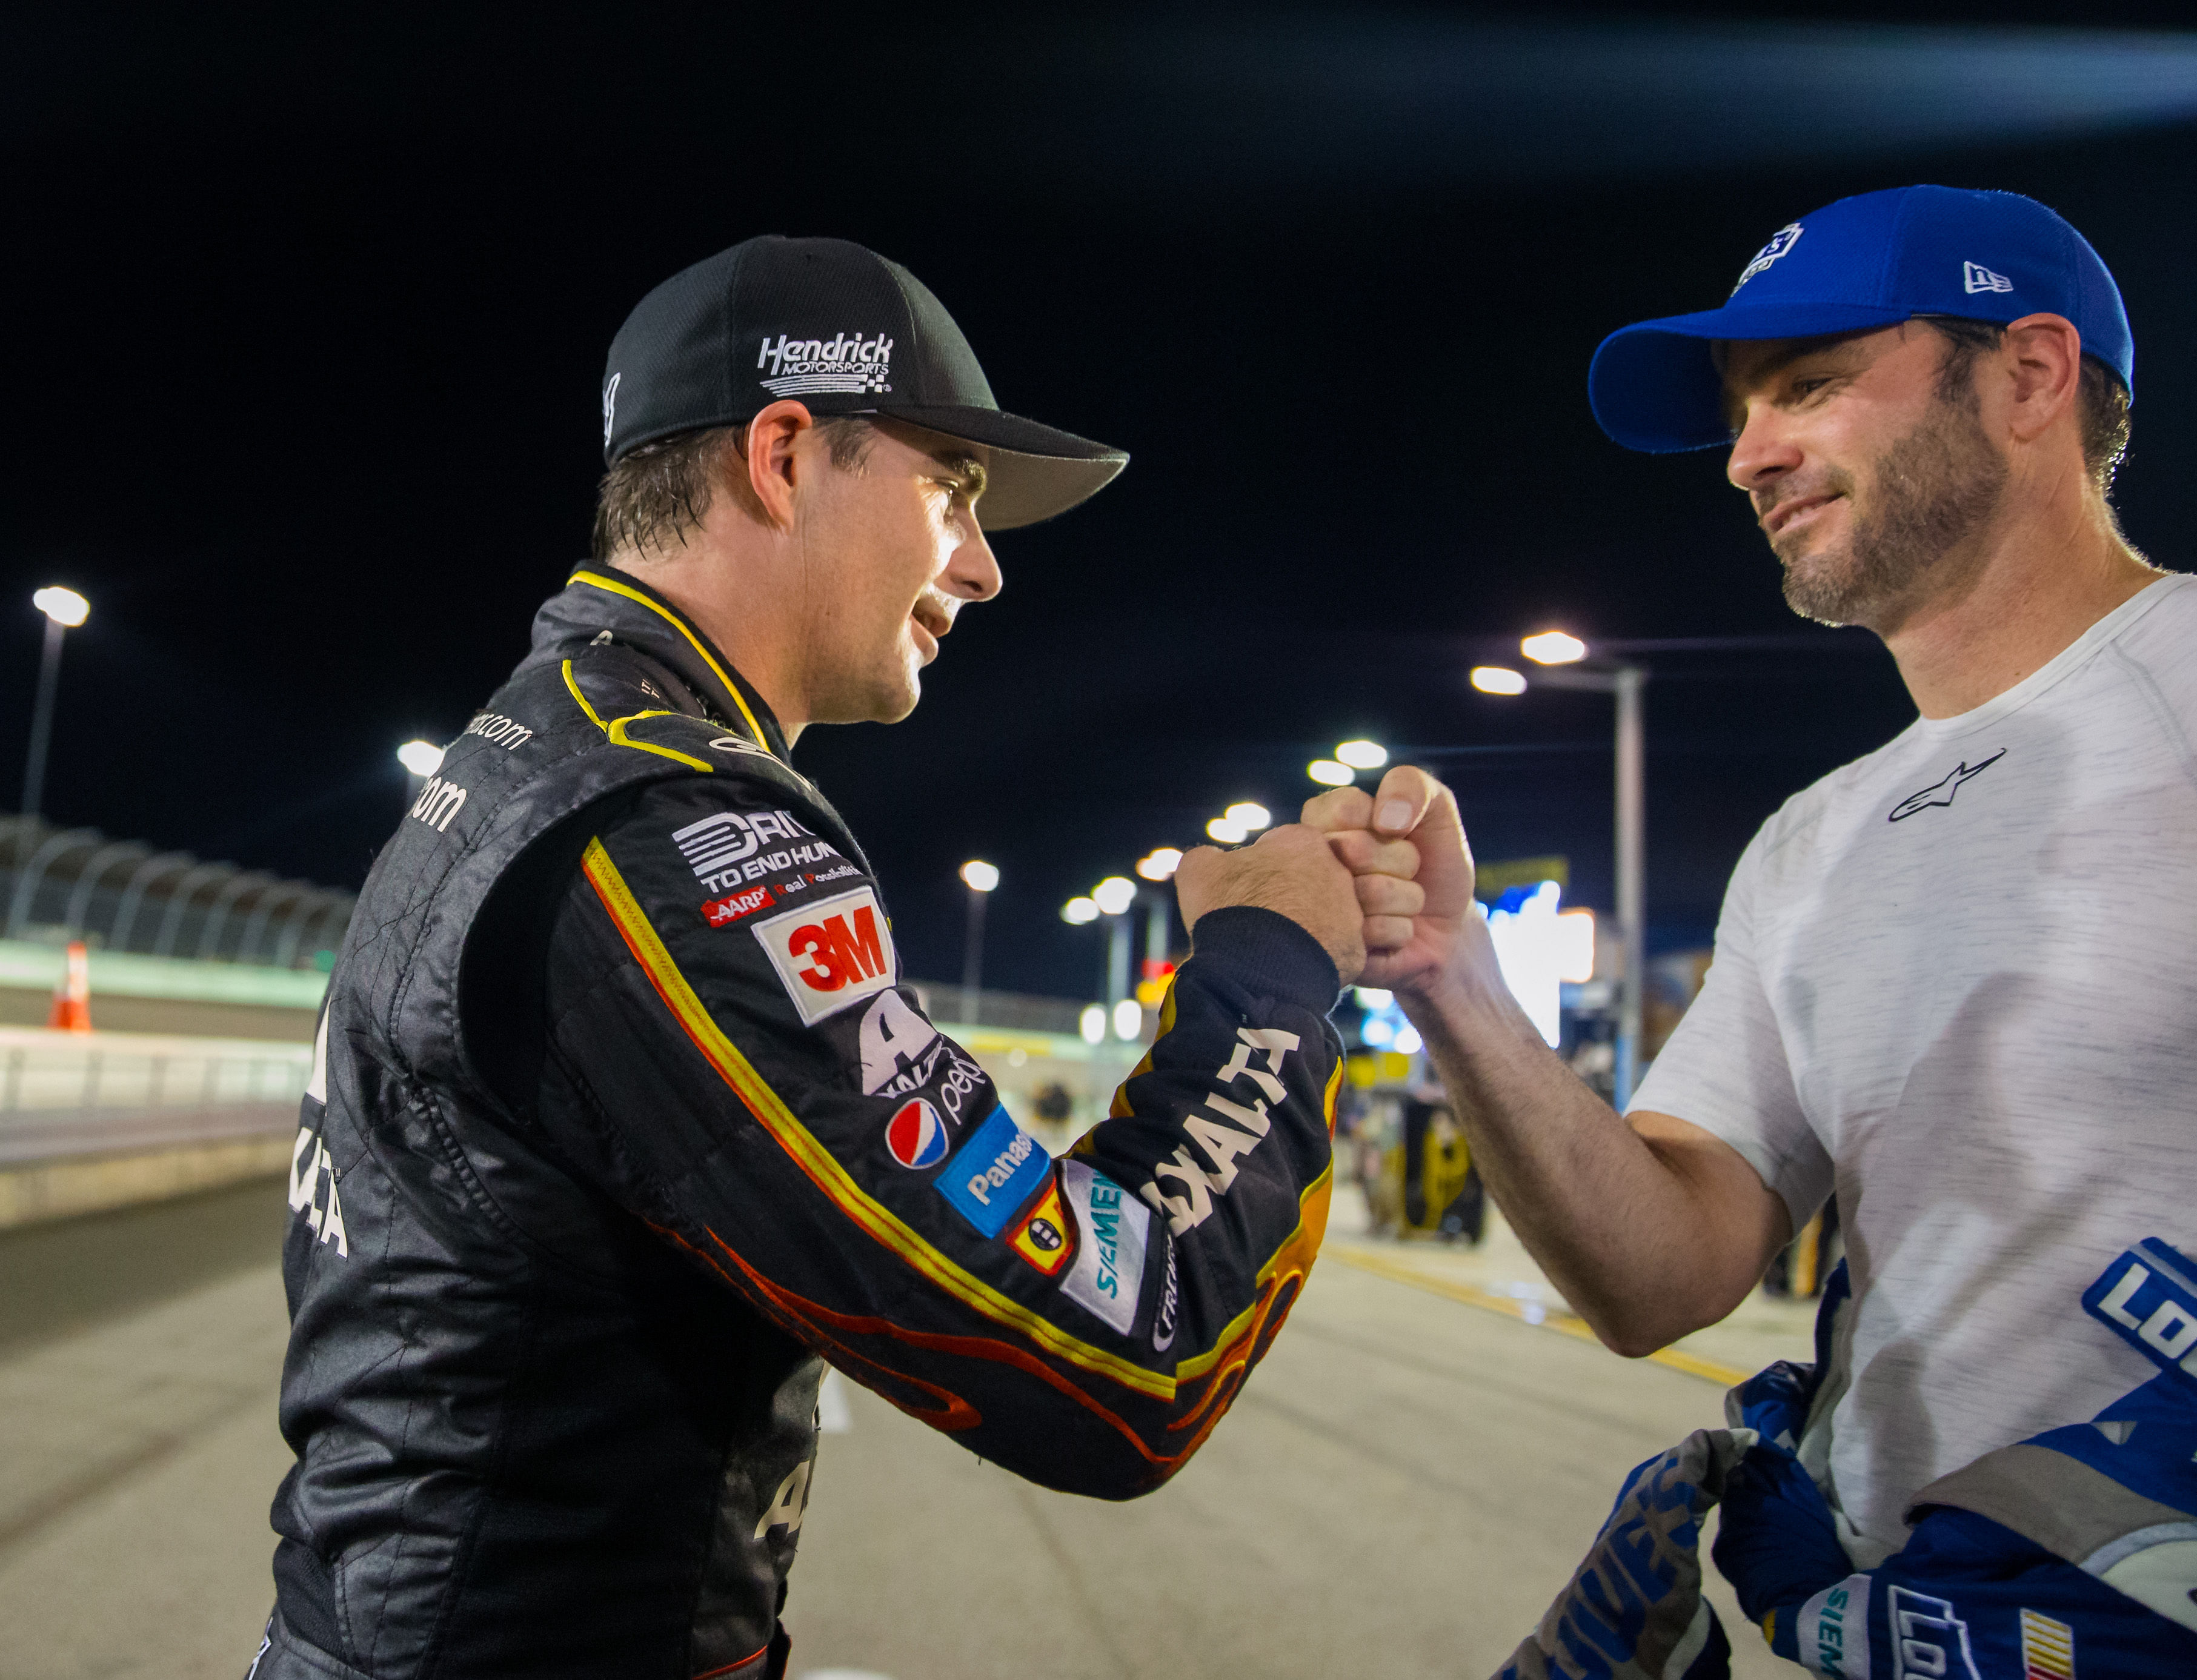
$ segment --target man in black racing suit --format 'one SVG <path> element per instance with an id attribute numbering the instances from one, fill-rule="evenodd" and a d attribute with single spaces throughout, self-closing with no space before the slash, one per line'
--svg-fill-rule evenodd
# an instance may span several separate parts
<path id="1" fill-rule="evenodd" d="M 1125 457 L 999 412 L 951 320 L 906 271 L 839 241 L 771 240 L 734 247 L 652 293 L 612 346 L 600 553 L 539 611 L 528 656 L 450 748 L 373 869 L 333 973 L 292 1171 L 285 1273 L 293 1324 L 281 1415 L 297 1460 L 275 1503 L 276 1601 L 255 1677 L 778 1676 L 786 1660 L 779 1614 L 816 1456 L 815 1402 L 824 1360 L 983 1456 L 1046 1486 L 1116 1499 L 1157 1487 L 1203 1442 L 1281 1325 L 1319 1249 L 1327 1208 L 1340 1046 L 1325 1016 L 1363 960 L 1360 892 L 1316 835 L 1291 826 L 1237 853 L 1193 852 L 1177 882 L 1195 946 L 1162 1011 L 1157 1040 L 1099 1124 L 1057 1163 L 1008 1115 L 976 1060 L 935 1030 L 902 979 L 884 897 L 846 824 L 787 757 L 804 723 L 902 715 L 954 610 L 999 588 L 972 505 L 988 478 L 1004 524 L 1046 516 L 1098 489 Z"/>

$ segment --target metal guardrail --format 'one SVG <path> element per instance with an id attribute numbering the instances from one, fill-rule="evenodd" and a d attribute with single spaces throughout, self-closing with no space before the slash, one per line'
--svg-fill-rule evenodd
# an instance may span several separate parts
<path id="1" fill-rule="evenodd" d="M 59 829 L 34 816 L 0 817 L 0 938 L 84 939 L 110 950 L 157 956 L 260 964 L 283 969 L 313 966 L 316 953 L 338 946 L 356 903 L 355 894 L 220 862 L 205 863 L 186 852 L 159 852 L 149 843 L 112 840 L 96 829 Z"/>

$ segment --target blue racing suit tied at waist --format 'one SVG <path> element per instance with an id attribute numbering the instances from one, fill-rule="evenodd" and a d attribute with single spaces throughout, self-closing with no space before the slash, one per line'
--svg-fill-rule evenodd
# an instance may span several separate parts
<path id="1" fill-rule="evenodd" d="M 1776 1653 L 1829 1680 L 2063 1680 L 2197 1676 L 2197 1265 L 2154 1237 L 2123 1254 L 2082 1297 L 2084 1310 L 2152 1358 L 2160 1373 L 2085 1422 L 2051 1429 L 1984 1457 L 1922 1490 L 1910 1509 L 1908 1545 L 1874 1569 L 1854 1569 L 1825 1497 L 1798 1453 L 1828 1367 L 1835 1324 L 1851 1300 L 1844 1265 L 1833 1274 L 1818 1318 L 1815 1366 L 1779 1361 L 1727 1395 L 1727 1429 L 1702 1432 L 1632 1473 L 1586 1561 L 1498 1680 L 1725 1680 L 1730 1648 L 1700 1591 L 1700 1520 L 1722 1503 L 1714 1561 Z M 1639 1538 L 1643 1503 L 1685 1515 L 1656 1526 L 1652 1545 Z"/>

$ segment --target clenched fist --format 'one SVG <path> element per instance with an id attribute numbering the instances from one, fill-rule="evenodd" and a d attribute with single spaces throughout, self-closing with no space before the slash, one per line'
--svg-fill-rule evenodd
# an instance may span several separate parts
<path id="1" fill-rule="evenodd" d="M 1250 847 L 1226 852 L 1204 846 L 1186 853 L 1174 876 L 1180 912 L 1187 927 L 1211 911 L 1239 904 L 1267 908 L 1288 918 L 1311 934 L 1329 953 L 1344 985 L 1355 982 L 1365 966 L 1367 951 L 1360 894 L 1350 872 L 1322 834 L 1299 824 L 1272 828 Z"/>
<path id="2" fill-rule="evenodd" d="M 1354 787 L 1335 790 L 1307 802 L 1301 811 L 1304 826 L 1319 831 L 1354 878 L 1369 953 L 1363 982 L 1417 998 L 1427 995 L 1464 964 L 1493 954 L 1479 918 L 1473 912 L 1474 866 L 1451 791 L 1417 767 L 1398 766 L 1388 770 L 1375 795 Z"/>

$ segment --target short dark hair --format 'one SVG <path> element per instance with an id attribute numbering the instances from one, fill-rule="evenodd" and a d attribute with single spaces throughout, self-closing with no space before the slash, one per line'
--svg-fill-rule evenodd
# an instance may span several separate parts
<path id="1" fill-rule="evenodd" d="M 2101 497 L 2109 495 L 2116 472 L 2126 453 L 2130 437 L 2130 395 L 2119 375 L 2101 360 L 2086 352 L 2082 356 L 2078 402 L 2082 445 L 2086 471 Z M 1926 316 L 1921 318 L 1948 341 L 1948 351 L 1939 373 L 1940 389 L 1950 395 L 1965 388 L 1974 362 L 1982 353 L 1997 349 L 2003 342 L 2006 328 L 1999 323 L 1958 317 Z"/>
<path id="2" fill-rule="evenodd" d="M 619 553 L 665 552 L 699 529 L 718 489 L 723 487 L 751 517 L 762 517 L 744 471 L 730 470 L 723 459 L 728 453 L 744 463 L 748 421 L 682 433 L 638 446 L 612 465 L 600 481 L 591 545 L 595 561 L 608 564 Z M 868 420 L 858 415 L 819 418 L 814 427 L 835 468 L 858 471 L 868 456 L 875 435 Z"/>

